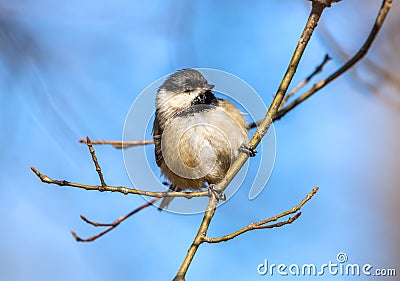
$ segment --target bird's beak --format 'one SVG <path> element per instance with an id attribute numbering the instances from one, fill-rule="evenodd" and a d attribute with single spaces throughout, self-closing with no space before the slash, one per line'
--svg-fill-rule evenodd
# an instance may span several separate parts
<path id="1" fill-rule="evenodd" d="M 208 84 L 204 86 L 203 89 L 207 91 L 210 90 L 211 90 L 216 86 L 214 85 Z"/>

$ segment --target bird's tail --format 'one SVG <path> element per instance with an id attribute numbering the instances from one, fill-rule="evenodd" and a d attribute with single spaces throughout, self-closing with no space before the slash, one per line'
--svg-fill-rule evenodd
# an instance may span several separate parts
<path id="1" fill-rule="evenodd" d="M 175 197 L 164 197 L 161 202 L 158 208 L 159 211 L 161 211 L 167 208 L 170 203 L 174 198 Z M 178 192 L 182 190 L 182 189 L 175 185 L 171 184 L 169 188 L 169 191 L 173 191 Z"/>

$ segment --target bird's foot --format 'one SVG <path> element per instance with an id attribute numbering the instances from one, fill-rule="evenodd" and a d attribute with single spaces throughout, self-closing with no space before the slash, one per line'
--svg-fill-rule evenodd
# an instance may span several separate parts
<path id="1" fill-rule="evenodd" d="M 249 157 L 253 157 L 255 156 L 257 152 L 255 148 L 250 147 L 246 144 L 242 144 L 239 148 L 239 151 L 244 153 L 248 155 Z"/>
<path id="2" fill-rule="evenodd" d="M 215 190 L 215 185 L 213 184 L 209 184 L 208 187 L 208 193 L 209 197 L 215 196 L 218 200 L 226 201 L 226 195 L 224 194 L 220 191 Z"/>

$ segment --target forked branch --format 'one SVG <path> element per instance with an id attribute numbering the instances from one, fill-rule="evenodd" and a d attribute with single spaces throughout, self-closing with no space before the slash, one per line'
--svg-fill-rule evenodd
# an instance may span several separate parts
<path id="1" fill-rule="evenodd" d="M 75 183 L 69 181 L 63 180 L 56 180 L 49 177 L 39 172 L 35 167 L 31 166 L 31 170 L 37 175 L 42 182 L 49 184 L 54 184 L 60 186 L 65 186 L 74 187 L 87 190 L 94 190 L 102 192 L 114 192 L 126 194 L 133 194 L 146 196 L 158 198 L 171 197 L 184 197 L 188 199 L 195 197 L 205 197 L 209 196 L 208 191 L 188 192 L 177 192 L 173 191 L 163 192 L 155 192 L 136 189 L 119 186 L 110 186 L 94 185 L 90 185 Z"/>
<path id="2" fill-rule="evenodd" d="M 71 233 L 76 240 L 76 241 L 81 242 L 91 242 L 101 237 L 109 232 L 118 226 L 119 224 L 138 212 L 150 206 L 160 199 L 161 198 L 156 198 L 151 201 L 144 204 L 134 210 L 123 216 L 111 223 L 101 223 L 92 221 L 86 218 L 85 216 L 81 215 L 80 216 L 83 221 L 93 226 L 98 227 L 108 227 L 108 228 L 101 232 L 97 234 L 87 238 L 82 238 L 77 235 L 74 231 L 71 231 Z"/>
<path id="3" fill-rule="evenodd" d="M 246 232 L 258 229 L 264 229 L 269 228 L 280 227 L 284 225 L 292 223 L 300 217 L 301 213 L 299 211 L 303 206 L 306 203 L 316 194 L 319 188 L 315 187 L 298 205 L 280 214 L 262 221 L 256 222 L 257 223 L 252 223 L 245 227 L 239 230 L 227 235 L 217 238 L 203 237 L 203 241 L 209 243 L 217 243 L 227 241 L 232 239 Z M 296 214 L 292 217 L 289 217 L 287 220 L 271 224 L 270 223 L 278 220 L 282 218 L 292 214 Z"/>
<path id="4" fill-rule="evenodd" d="M 314 71 L 310 74 L 302 81 L 291 90 L 284 98 L 281 104 L 280 109 L 284 106 L 289 99 L 294 95 L 303 87 L 310 82 L 312 78 L 321 72 L 326 64 L 331 60 L 331 58 L 327 53 L 324 57 L 323 61 L 316 67 Z"/>

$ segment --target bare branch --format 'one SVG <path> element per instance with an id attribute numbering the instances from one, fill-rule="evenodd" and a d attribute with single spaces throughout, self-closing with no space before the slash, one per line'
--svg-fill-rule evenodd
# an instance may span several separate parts
<path id="1" fill-rule="evenodd" d="M 103 227 L 107 226 L 108 228 L 98 234 L 84 239 L 80 237 L 73 231 L 71 231 L 72 236 L 79 242 L 91 242 L 103 236 L 118 226 L 119 224 L 127 219 L 136 213 L 150 206 L 157 201 L 161 199 L 160 198 L 156 198 L 151 201 L 144 204 L 127 214 L 119 218 L 113 222 L 111 223 L 101 223 L 95 222 L 88 220 L 85 216 L 81 215 L 81 219 L 87 223 L 96 227 Z"/>
<path id="2" fill-rule="evenodd" d="M 284 116 L 288 112 L 318 91 L 337 78 L 348 70 L 352 67 L 366 55 L 373 42 L 382 26 L 390 9 L 392 5 L 392 0 L 384 0 L 380 9 L 378 15 L 371 31 L 368 37 L 363 45 L 355 55 L 341 67 L 332 74 L 326 78 L 314 84 L 312 88 L 308 91 L 286 106 L 278 112 L 274 118 L 276 120 L 278 120 Z"/>
<path id="3" fill-rule="evenodd" d="M 259 125 L 255 133 L 247 146 L 251 149 L 255 149 L 268 130 L 273 121 L 271 117 L 275 116 L 279 109 L 281 104 L 298 66 L 301 58 L 307 45 L 322 14 L 323 10 L 327 7 L 329 7 L 332 1 L 326 0 L 314 0 L 312 3 L 312 9 L 299 41 L 294 52 L 286 72 L 283 78 L 276 94 L 264 118 Z M 204 241 L 211 221 L 215 213 L 216 207 L 218 203 L 218 199 L 213 195 L 209 200 L 208 205 L 201 224 L 192 244 L 188 250 L 187 254 L 177 274 L 174 279 L 174 281 L 180 281 L 185 280 L 186 273 L 200 244 Z M 248 159 L 248 155 L 242 152 L 229 169 L 225 177 L 213 188 L 218 192 L 223 193 L 226 188 L 236 175 Z"/>
<path id="4" fill-rule="evenodd" d="M 101 186 L 95 185 L 89 185 L 77 183 L 73 183 L 65 180 L 54 180 L 47 176 L 41 173 L 35 168 L 31 165 L 31 170 L 39 177 L 42 182 L 50 184 L 55 184 L 61 186 L 67 186 L 91 190 L 115 192 L 119 192 L 125 194 L 135 194 L 153 197 L 159 198 L 170 197 L 184 197 L 188 199 L 195 197 L 200 197 L 209 196 L 208 191 L 186 192 L 178 192 L 174 191 L 162 192 L 154 192 L 135 189 L 128 188 L 120 186 L 110 186 L 106 185 L 93 147 L 91 141 L 88 136 L 86 141 L 91 155 L 101 182 Z"/>
<path id="5" fill-rule="evenodd" d="M 103 191 L 123 193 L 124 194 L 133 194 L 159 198 L 170 197 L 184 197 L 188 199 L 195 197 L 209 197 L 208 191 L 186 192 L 178 192 L 174 191 L 162 192 L 156 192 L 140 190 L 136 189 L 128 188 L 121 186 L 111 186 L 105 185 L 107 186 L 90 185 L 75 183 L 64 180 L 54 180 L 47 176 L 41 173 L 35 168 L 31 166 L 31 170 L 39 177 L 42 182 L 49 184 L 53 184 L 61 186 L 66 186 L 79 188 L 87 190 L 94 190 L 103 192 Z"/>
<path id="6" fill-rule="evenodd" d="M 129 148 L 129 147 L 145 145 L 152 144 L 154 143 L 153 140 L 148 140 L 128 141 L 119 141 L 99 140 L 95 140 L 97 141 L 92 141 L 92 144 L 95 145 L 111 145 L 115 148 L 120 149 Z M 83 139 L 79 139 L 79 142 L 82 143 L 87 143 L 87 140 Z"/>
<path id="7" fill-rule="evenodd" d="M 251 224 L 250 224 L 246 227 L 235 232 L 231 234 L 227 235 L 217 238 L 204 237 L 202 241 L 209 243 L 216 243 L 225 242 L 234 238 L 248 231 L 259 229 L 265 229 L 270 228 L 281 227 L 285 225 L 293 223 L 296 220 L 300 217 L 301 213 L 301 212 L 297 213 L 292 217 L 289 217 L 287 220 L 279 222 L 273 224 L 263 225 L 258 225 L 257 223 Z"/>
<path id="8" fill-rule="evenodd" d="M 302 212 L 298 212 L 303 206 L 306 203 L 316 194 L 319 188 L 315 187 L 298 205 L 280 214 L 262 221 L 254 223 L 252 223 L 245 227 L 231 234 L 227 235 L 217 238 L 203 237 L 203 241 L 209 243 L 217 243 L 230 240 L 246 232 L 251 231 L 257 229 L 264 229 L 269 228 L 280 227 L 287 224 L 290 224 L 299 218 Z M 284 221 L 279 222 L 272 224 L 268 224 L 275 221 L 281 218 L 289 215 L 296 213 L 294 216 Z"/>

